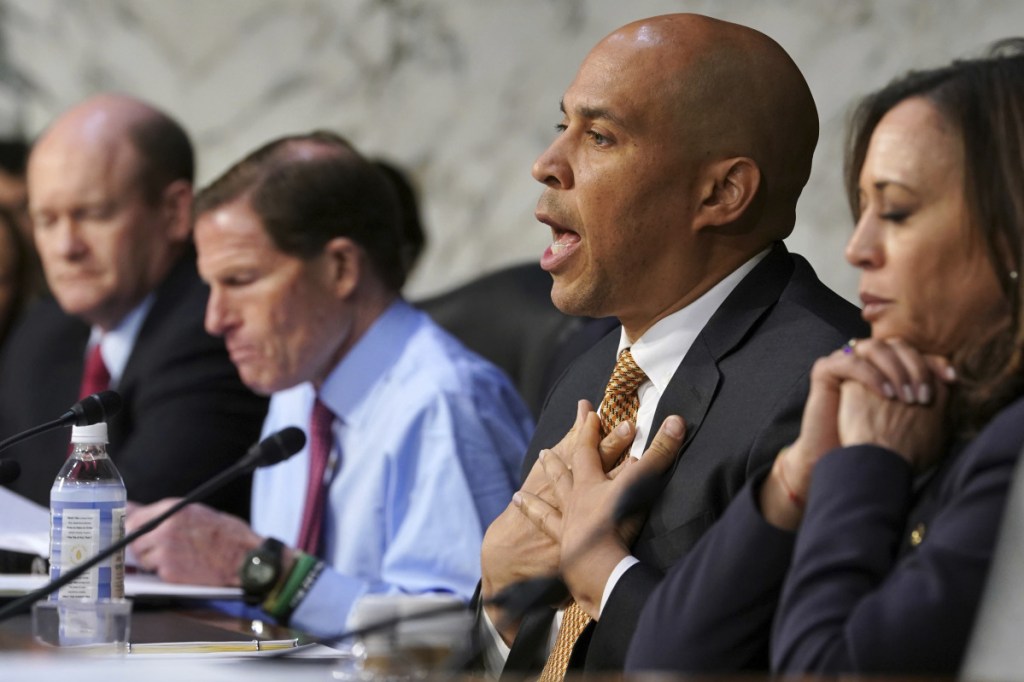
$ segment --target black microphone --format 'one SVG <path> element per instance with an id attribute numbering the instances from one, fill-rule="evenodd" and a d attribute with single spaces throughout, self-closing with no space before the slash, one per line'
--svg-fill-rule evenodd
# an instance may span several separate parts
<path id="1" fill-rule="evenodd" d="M 122 400 L 119 394 L 111 390 L 107 390 L 87 396 L 73 405 L 63 414 L 59 418 L 19 433 L 0 442 L 0 451 L 36 435 L 54 429 L 71 425 L 84 426 L 106 421 L 112 416 L 118 413 L 122 406 Z"/>
<path id="2" fill-rule="evenodd" d="M 20 476 L 21 470 L 20 464 L 14 460 L 0 460 L 0 485 L 2 485 L 13 482 Z"/>
<path id="3" fill-rule="evenodd" d="M 30 592 L 0 608 L 0 622 L 20 612 L 33 603 L 64 586 L 143 535 L 151 531 L 186 505 L 197 501 L 220 489 L 228 483 L 258 467 L 276 464 L 299 452 L 305 444 L 306 437 L 303 431 L 296 427 L 288 427 L 269 436 L 249 449 L 247 453 L 232 465 L 196 488 L 162 513 L 144 524 L 118 541 L 106 547 L 86 561 L 65 572 L 58 578 L 37 589 Z"/>

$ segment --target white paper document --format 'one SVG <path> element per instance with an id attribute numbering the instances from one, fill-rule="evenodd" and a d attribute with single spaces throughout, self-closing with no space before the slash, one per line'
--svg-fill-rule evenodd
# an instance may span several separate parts
<path id="1" fill-rule="evenodd" d="M 4 520 L 0 528 L 0 549 L 20 552 L 45 557 L 49 556 L 49 532 L 50 516 L 49 509 L 33 502 L 0 485 L 0 517 Z"/>
<path id="2" fill-rule="evenodd" d="M 202 599 L 241 599 L 241 592 L 239 588 L 166 583 L 153 574 L 127 574 L 125 578 L 125 596 L 131 598 L 155 596 Z M 44 586 L 48 581 L 50 576 L 19 574 L 0 574 L 0 595 L 7 596 L 21 595 Z"/>

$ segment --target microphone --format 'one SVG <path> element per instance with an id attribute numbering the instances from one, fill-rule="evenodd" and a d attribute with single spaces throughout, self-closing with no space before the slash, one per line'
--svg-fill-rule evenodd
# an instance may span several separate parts
<path id="1" fill-rule="evenodd" d="M 0 460 L 0 485 L 2 485 L 13 482 L 20 476 L 21 470 L 20 464 L 14 460 Z"/>
<path id="2" fill-rule="evenodd" d="M 78 426 L 85 426 L 107 421 L 109 417 L 115 415 L 121 410 L 123 403 L 121 397 L 116 391 L 106 390 L 101 392 L 92 394 L 82 399 L 73 405 L 60 418 L 63 424 L 72 424 Z"/>
<path id="3" fill-rule="evenodd" d="M 41 433 L 58 428 L 71 425 L 84 426 L 106 421 L 112 416 L 118 413 L 122 406 L 122 400 L 118 392 L 107 390 L 87 396 L 70 407 L 66 412 L 56 419 L 17 434 L 0 442 L 0 451 Z"/>
<path id="4" fill-rule="evenodd" d="M 278 463 L 299 452 L 305 444 L 306 438 L 304 432 L 296 427 L 288 427 L 269 436 L 249 449 L 247 453 L 234 464 L 200 485 L 161 514 L 100 551 L 89 559 L 65 572 L 58 578 L 37 589 L 30 592 L 0 608 L 0 622 L 18 613 L 35 602 L 73 581 L 90 569 L 145 534 L 150 532 L 171 516 L 187 505 L 204 498 L 240 476 L 250 472 L 256 468 Z"/>

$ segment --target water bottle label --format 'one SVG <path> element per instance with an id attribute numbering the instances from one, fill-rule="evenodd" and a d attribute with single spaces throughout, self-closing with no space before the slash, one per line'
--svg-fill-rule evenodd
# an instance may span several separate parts
<path id="1" fill-rule="evenodd" d="M 91 558 L 102 549 L 124 536 L 124 502 L 110 501 L 83 503 L 53 501 L 52 506 L 52 538 L 60 541 L 51 543 L 51 579 Z M 104 561 L 59 590 L 59 599 L 74 599 L 123 598 L 123 552 L 119 552 L 110 560 Z"/>

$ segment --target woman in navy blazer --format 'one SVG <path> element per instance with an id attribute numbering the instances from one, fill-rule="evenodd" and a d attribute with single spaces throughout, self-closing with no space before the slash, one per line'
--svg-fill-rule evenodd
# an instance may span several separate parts
<path id="1" fill-rule="evenodd" d="M 872 337 L 853 341 L 815 365 L 799 438 L 779 454 L 770 470 L 754 477 L 701 542 L 668 575 L 648 601 L 631 644 L 626 668 L 633 671 L 713 672 L 765 668 L 784 673 L 955 673 L 962 659 L 988 571 L 1012 474 L 1024 441 L 1024 191 L 1024 40 L 1002 41 L 985 57 L 906 75 L 862 101 L 854 120 L 847 159 L 847 190 L 857 226 L 845 252 L 850 263 L 861 270 L 860 295 Z M 597 455 L 577 449 L 577 458 Z"/>

